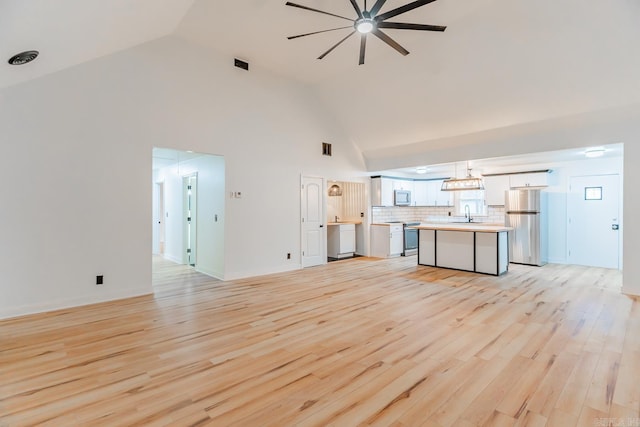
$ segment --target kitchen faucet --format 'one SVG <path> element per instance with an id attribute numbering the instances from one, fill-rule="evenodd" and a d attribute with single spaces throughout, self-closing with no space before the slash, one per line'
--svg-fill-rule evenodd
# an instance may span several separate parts
<path id="1" fill-rule="evenodd" d="M 335 219 L 335 223 L 338 223 L 339 222 L 339 218 L 336 214 Z"/>
<path id="2" fill-rule="evenodd" d="M 465 204 L 464 209 L 465 213 L 465 217 L 468 221 L 469 223 L 472 222 L 472 218 L 470 212 L 470 206 L 467 204 Z"/>

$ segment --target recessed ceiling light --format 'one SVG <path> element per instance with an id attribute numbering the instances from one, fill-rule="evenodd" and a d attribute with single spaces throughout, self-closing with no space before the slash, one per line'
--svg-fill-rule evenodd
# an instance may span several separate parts
<path id="1" fill-rule="evenodd" d="M 588 158 L 595 158 L 603 156 L 606 150 L 603 148 L 593 148 L 585 151 L 585 156 Z"/>
<path id="2" fill-rule="evenodd" d="M 426 173 L 428 169 L 425 167 L 420 167 L 416 168 L 416 173 L 420 174 L 424 174 Z"/>
<path id="3" fill-rule="evenodd" d="M 14 65 L 23 65 L 32 61 L 38 57 L 39 52 L 35 50 L 31 50 L 29 51 L 25 51 L 17 54 L 11 57 L 8 61 L 9 64 Z"/>

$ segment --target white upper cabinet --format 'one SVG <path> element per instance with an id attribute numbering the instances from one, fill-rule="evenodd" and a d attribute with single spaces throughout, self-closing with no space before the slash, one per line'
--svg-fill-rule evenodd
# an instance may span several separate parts
<path id="1" fill-rule="evenodd" d="M 393 206 L 394 204 L 393 195 L 395 180 L 387 178 L 377 177 L 371 179 L 371 206 Z"/>
<path id="2" fill-rule="evenodd" d="M 453 206 L 454 202 L 453 197 L 453 193 L 449 191 L 441 191 L 443 180 L 438 180 L 436 181 L 432 181 L 432 190 L 434 194 L 435 206 Z"/>
<path id="3" fill-rule="evenodd" d="M 429 206 L 428 191 L 429 186 L 428 185 L 429 181 L 414 181 L 414 198 L 415 206 Z"/>
<path id="4" fill-rule="evenodd" d="M 483 177 L 485 189 L 485 205 L 490 206 L 505 206 L 505 192 L 510 189 L 510 175 L 496 175 L 494 176 L 487 176 Z"/>
<path id="5" fill-rule="evenodd" d="M 439 179 L 433 180 L 418 180 L 398 179 L 383 177 L 371 178 L 371 206 L 394 206 L 394 191 L 398 190 L 411 191 L 411 206 L 453 206 L 453 193 L 441 190 L 443 180 Z"/>
<path id="6" fill-rule="evenodd" d="M 420 180 L 414 182 L 415 206 L 453 206 L 453 200 L 452 193 L 441 190 L 443 180 Z"/>
<path id="7" fill-rule="evenodd" d="M 414 190 L 414 182 L 411 180 L 396 179 L 392 179 L 393 183 L 393 190 L 415 191 Z M 384 177 L 383 180 L 385 179 Z"/>
<path id="8" fill-rule="evenodd" d="M 510 188 L 537 187 L 544 187 L 548 186 L 548 175 L 550 175 L 546 172 L 539 172 L 521 173 L 509 175 L 510 183 Z"/>

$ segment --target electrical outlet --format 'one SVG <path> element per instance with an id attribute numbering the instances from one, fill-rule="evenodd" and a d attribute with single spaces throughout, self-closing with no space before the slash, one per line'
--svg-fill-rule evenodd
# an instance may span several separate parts
<path id="1" fill-rule="evenodd" d="M 104 283 L 104 279 L 103 275 L 97 275 L 96 278 L 96 285 L 102 285 Z"/>
<path id="2" fill-rule="evenodd" d="M 287 259 L 290 260 L 291 258 L 291 253 L 287 253 Z"/>

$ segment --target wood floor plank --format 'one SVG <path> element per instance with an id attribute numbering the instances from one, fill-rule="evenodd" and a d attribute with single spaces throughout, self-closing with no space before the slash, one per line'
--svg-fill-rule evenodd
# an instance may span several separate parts
<path id="1" fill-rule="evenodd" d="M 541 267 L 511 265 L 508 274 L 496 277 L 416 265 L 415 257 L 384 259 L 357 258 L 293 272 L 222 282 L 156 257 L 154 261 L 154 295 L 139 297 L 0 321 L 0 426 L 59 425 L 206 425 L 269 426 L 362 425 L 385 426 L 588 426 L 601 419 L 623 420 L 640 419 L 640 301 L 621 294 L 620 271 L 552 264 Z"/>

